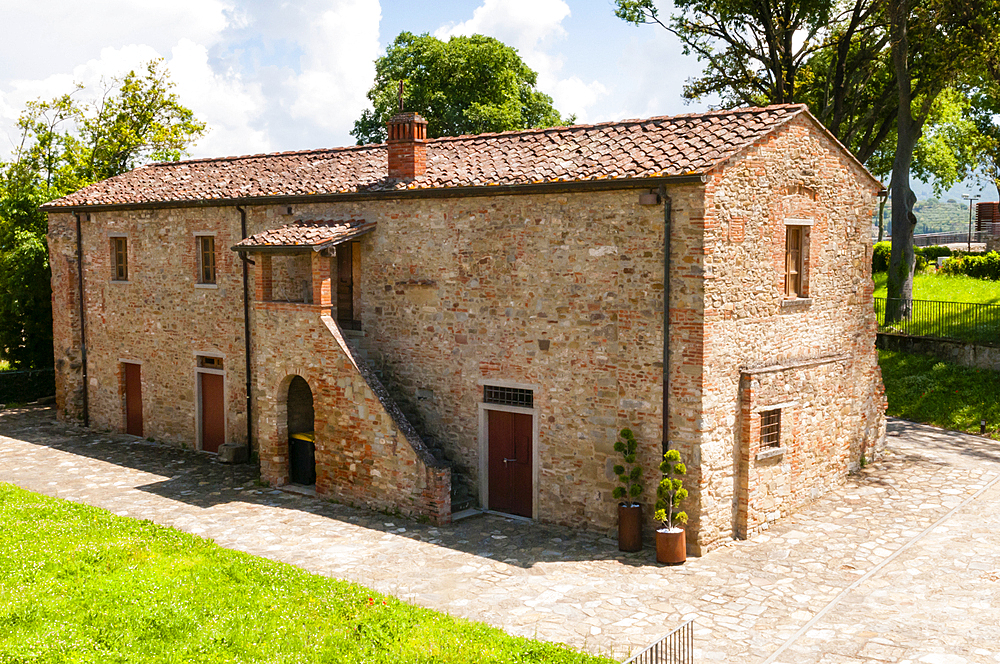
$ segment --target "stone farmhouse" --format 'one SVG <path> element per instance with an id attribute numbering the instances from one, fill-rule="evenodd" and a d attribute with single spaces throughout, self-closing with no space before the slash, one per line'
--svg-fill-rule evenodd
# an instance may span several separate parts
<path id="1" fill-rule="evenodd" d="M 608 530 L 617 522 L 613 445 L 621 428 L 631 427 L 640 441 L 648 524 L 664 445 L 680 450 L 689 467 L 689 551 L 695 555 L 734 537 L 750 537 L 833 486 L 885 444 L 884 396 L 876 355 L 870 267 L 872 210 L 880 184 L 801 105 L 782 106 L 428 140 L 421 116 L 403 112 L 391 120 L 388 144 L 151 164 L 48 203 L 59 414 L 64 418 L 208 452 L 249 443 L 271 485 L 313 484 L 318 495 L 443 523 L 469 505 L 572 527 Z"/>

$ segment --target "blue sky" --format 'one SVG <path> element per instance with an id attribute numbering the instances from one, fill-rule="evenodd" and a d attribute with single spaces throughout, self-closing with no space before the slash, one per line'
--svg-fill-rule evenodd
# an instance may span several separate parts
<path id="1" fill-rule="evenodd" d="M 16 27 L 0 44 L 0 159 L 7 155 L 17 137 L 13 124 L 26 100 L 51 97 L 70 90 L 77 81 L 95 90 L 101 78 L 121 73 L 155 57 L 165 57 L 183 102 L 209 123 L 211 131 L 191 152 L 198 157 L 346 145 L 354 143 L 348 131 L 367 104 L 365 95 L 374 77 L 373 62 L 399 32 L 430 33 L 446 39 L 451 34 L 487 33 L 515 47 L 539 76 L 539 88 L 552 96 L 563 115 L 575 113 L 580 123 L 698 111 L 707 105 L 685 105 L 679 96 L 684 80 L 700 69 L 694 58 L 684 57 L 676 40 L 657 26 L 630 26 L 615 17 L 613 0 L 484 0 L 421 2 L 390 0 L 305 0 L 284 3 L 261 0 L 98 0 L 67 2 L 51 0 L 4 0 L 5 24 Z"/>
<path id="2" fill-rule="evenodd" d="M 680 94 L 685 80 L 701 71 L 695 58 L 683 55 L 677 39 L 658 26 L 632 26 L 614 17 L 614 0 L 440 0 L 436 1 L 360 0 L 3 0 L 5 34 L 0 46 L 0 160 L 6 159 L 18 137 L 15 122 L 26 101 L 70 92 L 77 81 L 96 91 L 102 78 L 119 75 L 155 57 L 165 58 L 181 99 L 211 130 L 190 152 L 197 157 L 218 156 L 350 145 L 353 122 L 367 105 L 365 94 L 374 80 L 374 61 L 399 32 L 430 33 L 445 38 L 454 34 L 487 34 L 517 48 L 525 61 L 539 74 L 539 88 L 553 97 L 557 110 L 584 123 L 701 111 L 707 104 L 684 104 Z M 659 3 L 664 16 L 672 10 L 668 0 Z M 963 186 L 949 193 L 955 197 L 971 189 Z M 930 192 L 917 186 L 921 198 Z"/>

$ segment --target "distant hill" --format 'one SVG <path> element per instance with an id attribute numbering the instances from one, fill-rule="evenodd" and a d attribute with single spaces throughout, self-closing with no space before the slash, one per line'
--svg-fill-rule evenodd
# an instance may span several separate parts
<path id="1" fill-rule="evenodd" d="M 950 233 L 968 232 L 969 210 L 967 202 L 953 199 L 942 201 L 933 199 L 921 200 L 914 205 L 914 213 L 918 221 L 914 234 Z M 890 215 L 891 205 L 891 200 L 886 205 L 885 213 L 887 220 Z"/>

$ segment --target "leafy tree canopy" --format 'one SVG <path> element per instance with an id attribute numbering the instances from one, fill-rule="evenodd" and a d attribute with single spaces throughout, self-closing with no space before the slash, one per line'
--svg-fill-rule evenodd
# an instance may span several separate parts
<path id="1" fill-rule="evenodd" d="M 96 101 L 79 101 L 82 85 L 75 92 L 50 100 L 29 102 L 19 118 L 20 139 L 9 162 L 0 162 L 0 357 L 20 369 L 50 366 L 53 360 L 50 274 L 46 241 L 46 215 L 39 210 L 40 205 L 92 183 L 123 173 L 149 160 L 178 160 L 207 127 L 179 102 L 161 59 L 149 62 L 138 75 L 135 71 L 103 83 Z"/>
<path id="2" fill-rule="evenodd" d="M 493 38 L 481 35 L 455 36 L 445 42 L 427 34 L 417 36 L 403 31 L 388 48 L 386 54 L 376 60 L 376 79 L 367 95 L 374 107 L 364 111 L 351 132 L 361 144 L 384 142 L 387 136 L 386 123 L 399 109 L 399 81 L 404 81 L 403 104 L 406 111 L 419 112 L 428 122 L 428 137 L 452 136 L 554 126 L 574 121 L 572 117 L 563 119 L 552 105 L 552 99 L 535 88 L 537 76 L 521 59 L 516 50 Z"/>

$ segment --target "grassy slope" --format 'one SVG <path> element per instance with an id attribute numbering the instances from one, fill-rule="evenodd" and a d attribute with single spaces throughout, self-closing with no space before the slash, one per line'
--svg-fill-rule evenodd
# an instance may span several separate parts
<path id="1" fill-rule="evenodd" d="M 609 662 L 557 646 L 508 635 L 497 629 L 404 604 L 355 584 L 312 575 L 291 566 L 223 549 L 211 542 L 148 522 L 118 517 L 106 511 L 43 496 L 0 484 L 0 653 L 0 662 L 284 662 L 383 662 L 397 664 L 416 662 Z"/>
<path id="2" fill-rule="evenodd" d="M 996 304 L 1000 303 L 1000 282 L 977 279 L 963 275 L 951 276 L 925 273 L 914 275 L 913 299 L 977 303 L 987 303 Z M 873 274 L 875 285 L 874 297 L 886 297 L 887 281 L 887 274 L 883 272 Z"/>
<path id="3" fill-rule="evenodd" d="M 887 414 L 950 429 L 979 434 L 981 417 L 986 420 L 986 432 L 991 437 L 1000 441 L 1000 372 L 965 367 L 941 361 L 935 357 L 880 350 L 879 357 L 888 403 Z"/>

